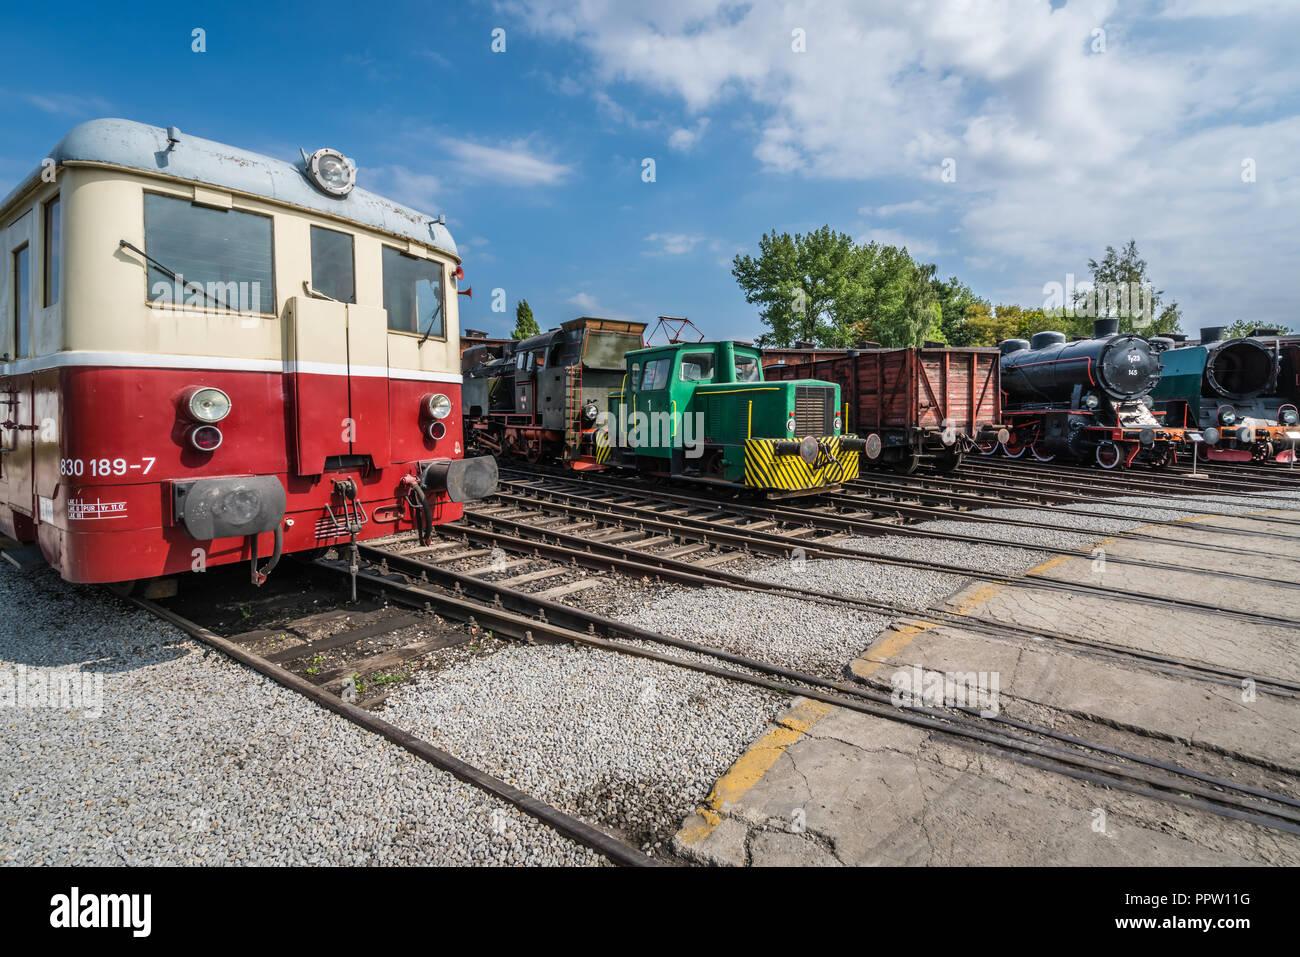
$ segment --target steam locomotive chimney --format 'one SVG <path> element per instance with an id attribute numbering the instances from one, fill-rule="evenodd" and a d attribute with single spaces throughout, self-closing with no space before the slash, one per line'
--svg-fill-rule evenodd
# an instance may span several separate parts
<path id="1" fill-rule="evenodd" d="M 1094 319 L 1094 328 L 1093 337 L 1100 339 L 1118 334 L 1119 319 L 1114 317 Z"/>
<path id="2" fill-rule="evenodd" d="M 1216 326 L 1214 327 L 1202 327 L 1200 331 L 1200 340 L 1202 344 L 1218 341 L 1222 339 L 1225 326 Z"/>

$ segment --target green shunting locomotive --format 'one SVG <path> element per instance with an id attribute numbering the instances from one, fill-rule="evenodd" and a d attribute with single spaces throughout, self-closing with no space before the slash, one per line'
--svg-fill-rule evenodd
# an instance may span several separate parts
<path id="1" fill-rule="evenodd" d="M 840 390 L 837 384 L 814 380 L 764 381 L 760 350 L 728 341 L 672 344 L 627 352 L 622 387 L 608 396 L 608 408 L 596 435 L 597 459 L 602 465 L 699 482 L 743 487 L 774 493 L 799 494 L 825 491 L 858 476 L 858 457 L 866 448 L 866 439 L 844 435 Z"/>

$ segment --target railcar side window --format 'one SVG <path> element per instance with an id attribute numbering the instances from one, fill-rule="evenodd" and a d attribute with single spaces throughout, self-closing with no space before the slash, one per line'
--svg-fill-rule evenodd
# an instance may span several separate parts
<path id="1" fill-rule="evenodd" d="M 684 355 L 680 369 L 680 379 L 685 382 L 709 382 L 713 380 L 714 374 L 714 355 L 710 352 Z"/>
<path id="2" fill-rule="evenodd" d="M 355 303 L 355 285 L 353 237 L 348 234 L 315 226 L 310 228 L 311 254 L 311 283 L 315 290 L 340 302 Z"/>
<path id="3" fill-rule="evenodd" d="M 144 198 L 146 253 L 172 273 L 149 263 L 148 282 L 148 301 L 191 305 L 203 309 L 219 308 L 242 312 L 275 312 L 272 248 L 272 225 L 270 217 L 239 211 L 200 206 L 183 199 L 147 193 Z"/>
<path id="4" fill-rule="evenodd" d="M 439 262 L 412 257 L 385 245 L 382 257 L 383 279 L 383 302 L 388 314 L 388 329 L 445 338 L 445 326 L 443 304 L 442 266 Z"/>
<path id="5" fill-rule="evenodd" d="M 16 345 L 15 358 L 27 356 L 30 346 L 31 324 L 30 304 L 29 255 L 29 246 L 25 244 L 12 253 L 12 276 L 13 304 L 15 319 Z"/>
<path id="6" fill-rule="evenodd" d="M 55 197 L 44 206 L 44 304 L 47 308 L 59 302 L 61 274 L 61 213 L 59 197 Z"/>
<path id="7" fill-rule="evenodd" d="M 669 377 L 671 361 L 671 357 L 664 357 L 647 362 L 640 386 L 641 391 L 662 389 L 667 386 Z"/>

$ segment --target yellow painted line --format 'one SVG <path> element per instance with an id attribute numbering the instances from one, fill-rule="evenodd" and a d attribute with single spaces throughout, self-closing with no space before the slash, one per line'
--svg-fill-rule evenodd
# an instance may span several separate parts
<path id="1" fill-rule="evenodd" d="M 834 708 L 830 704 L 805 699 L 746 751 L 718 781 L 703 805 L 697 809 L 697 820 L 684 825 L 677 836 L 684 844 L 695 844 L 707 837 L 723 820 L 721 811 L 725 803 L 737 801 L 763 778 L 784 752 Z M 879 670 L 920 635 L 941 625 L 927 620 L 916 620 L 910 623 L 895 626 L 870 649 L 850 665 L 854 674 L 865 678 Z M 972 589 L 951 608 L 956 615 L 968 615 L 1000 592 L 1005 583 L 986 583 Z M 1040 574 L 1072 558 L 1087 558 L 1085 553 L 1055 556 L 1030 570 L 1027 575 Z M 1198 521 L 1214 516 L 1194 516 L 1185 521 Z M 1116 539 L 1103 540 L 1096 548 Z"/>
<path id="2" fill-rule="evenodd" d="M 861 677 L 867 677 L 875 672 L 919 635 L 937 625 L 933 622 L 923 621 L 915 624 L 897 627 L 883 639 L 879 643 L 875 648 L 871 649 L 855 662 L 852 667 L 855 674 Z"/>
<path id="3" fill-rule="evenodd" d="M 832 706 L 822 702 L 802 700 L 757 742 L 748 749 L 716 783 L 705 802 L 697 811 L 700 821 L 684 826 L 677 836 L 683 843 L 694 844 L 708 836 L 722 820 L 720 812 L 726 803 L 737 801 L 763 778 L 784 752 L 818 721 L 832 710 Z"/>

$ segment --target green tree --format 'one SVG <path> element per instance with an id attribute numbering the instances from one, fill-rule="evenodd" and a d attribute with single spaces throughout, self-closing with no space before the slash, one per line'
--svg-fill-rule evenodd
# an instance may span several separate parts
<path id="1" fill-rule="evenodd" d="M 517 305 L 516 312 L 516 324 L 510 336 L 514 339 L 525 339 L 540 334 L 541 330 L 526 299 L 521 299 Z"/>
<path id="2" fill-rule="evenodd" d="M 911 263 L 910 258 L 899 279 L 901 286 L 901 299 L 890 308 L 882 308 L 875 316 L 875 331 L 879 342 L 885 347 L 914 347 L 922 345 L 925 340 L 942 337 L 942 307 L 935 294 L 934 285 L 936 266 Z"/>
<path id="3" fill-rule="evenodd" d="M 732 272 L 749 303 L 759 305 L 761 322 L 770 330 L 757 337 L 759 346 L 788 346 L 802 339 L 821 345 L 846 345 L 853 323 L 864 318 L 863 252 L 847 234 L 832 231 L 828 225 L 808 234 L 768 233 L 759 240 L 759 256 L 735 255 Z"/>
<path id="4" fill-rule="evenodd" d="M 1147 273 L 1147 262 L 1140 257 L 1134 238 L 1120 250 L 1108 245 L 1101 260 L 1090 259 L 1089 263 L 1094 289 L 1089 293 L 1076 293 L 1075 300 L 1076 315 L 1070 331 L 1080 335 L 1091 335 L 1091 322 L 1094 317 L 1119 314 L 1120 330 L 1124 332 L 1139 332 L 1148 336 L 1180 331 L 1180 312 L 1176 301 L 1171 302 L 1162 310 L 1158 307 L 1164 290 L 1156 290 Z M 1143 289 L 1143 314 L 1138 313 L 1134 299 L 1130 296 L 1128 313 L 1118 310 L 1112 295 L 1119 290 Z M 1110 295 L 1098 295 L 1104 288 Z M 1084 315 L 1077 314 L 1082 308 Z"/>
<path id="5" fill-rule="evenodd" d="M 1280 329 L 1283 334 L 1293 334 L 1293 327 L 1280 324 L 1239 319 L 1227 327 L 1222 334 L 1225 339 L 1246 337 L 1253 330 L 1257 328 L 1273 328 Z"/>
<path id="6" fill-rule="evenodd" d="M 945 281 L 936 280 L 933 285 L 935 298 L 941 311 L 940 327 L 942 340 L 953 346 L 966 346 L 972 344 L 965 323 L 967 310 L 971 305 L 982 304 L 988 307 L 988 303 L 976 295 L 971 288 L 954 276 Z"/>

